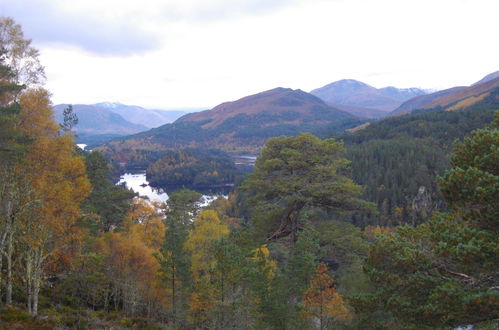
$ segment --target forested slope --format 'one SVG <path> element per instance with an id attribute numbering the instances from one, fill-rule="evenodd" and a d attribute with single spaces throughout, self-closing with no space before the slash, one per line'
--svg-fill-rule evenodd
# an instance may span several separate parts
<path id="1" fill-rule="evenodd" d="M 443 109 L 422 111 L 418 113 L 384 119 L 354 133 L 341 136 L 347 146 L 347 156 L 351 161 L 351 168 L 354 181 L 364 187 L 364 196 L 367 200 L 376 202 L 380 213 L 376 215 L 366 215 L 355 219 L 356 223 L 390 225 L 409 223 L 416 224 L 428 218 L 432 211 L 445 207 L 435 181 L 449 166 L 449 155 L 454 142 L 461 139 L 475 129 L 489 125 L 499 107 L 499 89 L 496 88 L 483 100 L 459 111 L 447 111 Z"/>

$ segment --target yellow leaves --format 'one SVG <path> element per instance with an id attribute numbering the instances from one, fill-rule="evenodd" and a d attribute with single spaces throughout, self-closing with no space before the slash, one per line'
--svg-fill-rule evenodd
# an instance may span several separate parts
<path id="1" fill-rule="evenodd" d="M 194 222 L 194 229 L 190 232 L 189 237 L 186 242 L 185 248 L 191 252 L 192 270 L 194 278 L 199 278 L 200 275 L 208 269 L 209 265 L 214 262 L 213 257 L 209 250 L 210 244 L 229 234 L 228 226 L 222 223 L 217 213 L 212 210 L 203 210 L 196 218 Z"/>
<path id="2" fill-rule="evenodd" d="M 22 94 L 19 101 L 21 106 L 20 119 L 20 129 L 26 133 L 36 138 L 42 137 L 56 137 L 59 129 L 59 127 L 53 118 L 53 111 L 52 109 L 48 91 L 41 88 L 31 89 Z"/>
<path id="3" fill-rule="evenodd" d="M 30 146 L 21 169 L 27 174 L 34 190 L 34 195 L 39 207 L 37 214 L 26 219 L 27 233 L 25 238 L 32 248 L 43 248 L 45 254 L 53 253 L 55 258 L 51 261 L 55 264 L 64 264 L 71 260 L 70 254 L 76 253 L 80 234 L 75 224 L 80 215 L 80 205 L 89 194 L 91 188 L 86 176 L 86 171 L 83 159 L 74 153 L 75 145 L 70 136 L 59 136 L 58 131 L 59 127 L 54 121 L 48 91 L 41 89 L 29 90 L 21 96 L 20 102 L 22 107 L 20 129 L 34 138 L 34 142 Z"/>
<path id="4" fill-rule="evenodd" d="M 364 231 L 367 236 L 368 236 L 371 241 L 381 235 L 386 235 L 394 231 L 394 229 L 393 228 L 377 226 L 367 226 Z"/>
<path id="5" fill-rule="evenodd" d="M 253 251 L 253 257 L 251 258 L 257 265 L 269 280 L 273 278 L 275 274 L 277 267 L 277 262 L 270 259 L 270 251 L 265 243 L 258 248 Z"/>
<path id="6" fill-rule="evenodd" d="M 163 216 L 158 205 L 150 203 L 141 198 L 134 198 L 124 221 L 125 232 L 128 232 L 132 235 L 139 237 L 147 246 L 156 250 L 159 248 L 164 238 L 165 226 L 162 220 Z"/>
<path id="7" fill-rule="evenodd" d="M 463 100 L 460 101 L 454 105 L 444 110 L 447 111 L 451 111 L 464 109 L 469 107 L 483 100 L 491 94 L 489 93 L 483 93 L 483 94 L 476 96 L 472 96 Z"/>
<path id="8" fill-rule="evenodd" d="M 138 292 L 140 296 L 144 301 L 161 302 L 166 298 L 157 275 L 159 268 L 159 264 L 157 260 L 153 255 L 156 250 L 148 246 L 137 232 L 121 232 L 119 233 L 110 233 L 97 239 L 96 250 L 100 252 L 104 257 L 107 275 L 114 283 L 118 287 L 123 286 L 122 290 L 129 290 Z M 124 292 L 125 296 L 128 293 Z"/>

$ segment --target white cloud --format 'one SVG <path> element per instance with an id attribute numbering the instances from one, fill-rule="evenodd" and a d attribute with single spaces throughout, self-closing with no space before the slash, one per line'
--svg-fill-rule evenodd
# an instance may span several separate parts
<path id="1" fill-rule="evenodd" d="M 461 0 L 420 1 L 388 0 L 296 0 L 292 1 L 236 0 L 151 0 L 142 2 L 109 0 L 66 1 L 30 0 L 22 3 L 38 6 L 38 10 L 15 11 L 14 0 L 1 0 L 0 9 L 23 25 L 27 34 L 41 50 L 48 77 L 48 86 L 53 93 L 54 103 L 89 103 L 108 100 L 161 108 L 190 107 L 209 107 L 253 93 L 279 86 L 310 90 L 343 78 L 357 79 L 378 87 L 393 85 L 400 87 L 442 88 L 458 85 L 469 85 L 488 73 L 498 70 L 499 46 L 496 41 L 498 3 L 494 0 L 465 1 Z"/>

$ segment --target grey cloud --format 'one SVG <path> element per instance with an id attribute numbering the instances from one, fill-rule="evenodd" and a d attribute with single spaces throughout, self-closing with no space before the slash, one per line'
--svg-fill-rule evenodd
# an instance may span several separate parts
<path id="1" fill-rule="evenodd" d="M 160 41 L 153 33 L 142 30 L 127 21 L 103 21 L 93 17 L 69 15 L 59 10 L 51 1 L 35 0 L 1 0 L 0 5 L 0 15 L 12 17 L 18 23 L 22 25 L 25 36 L 32 39 L 35 44 L 64 44 L 76 46 L 86 51 L 101 55 L 116 55 L 125 56 L 150 51 L 160 47 Z"/>
<path id="2" fill-rule="evenodd" d="M 50 0 L 0 0 L 0 15 L 13 17 L 16 22 L 21 24 L 27 37 L 33 39 L 34 45 L 51 44 L 63 44 L 75 46 L 89 52 L 101 55 L 111 55 L 128 56 L 157 49 L 162 46 L 159 36 L 153 32 L 141 29 L 137 21 L 148 19 L 171 21 L 184 21 L 207 22 L 230 19 L 236 19 L 241 17 L 265 14 L 305 1 L 321 1 L 319 0 L 220 0 L 210 1 L 198 0 L 197 5 L 193 8 L 186 7 L 181 1 L 176 5 L 166 3 L 155 8 L 156 12 L 155 17 L 142 17 L 139 10 L 135 13 L 127 13 L 133 18 L 134 22 L 125 19 L 121 20 L 104 20 L 94 15 L 79 15 L 66 13 L 57 6 L 58 1 Z M 137 2 L 138 7 L 144 5 Z"/>

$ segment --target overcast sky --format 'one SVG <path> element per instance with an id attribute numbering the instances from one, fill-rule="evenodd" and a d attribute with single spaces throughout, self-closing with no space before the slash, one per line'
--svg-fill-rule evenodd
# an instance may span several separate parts
<path id="1" fill-rule="evenodd" d="M 0 15 L 9 16 L 22 25 L 25 34 L 41 52 L 41 60 L 46 68 L 48 89 L 53 93 L 53 103 L 93 103 L 108 101 L 162 109 L 210 108 L 220 103 L 276 87 L 288 87 L 308 91 L 340 79 L 357 79 L 378 88 L 387 86 L 441 89 L 459 85 L 470 85 L 489 73 L 499 70 L 499 1 L 491 0 L 141 0 L 0 0 Z"/>

